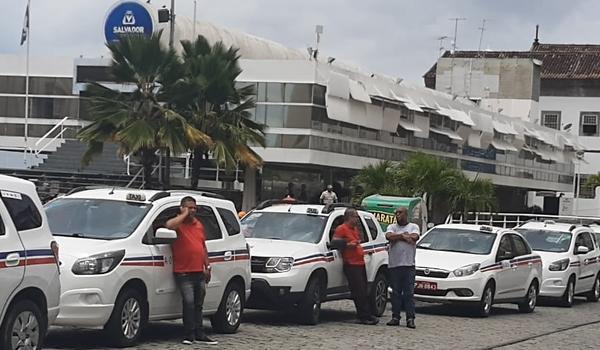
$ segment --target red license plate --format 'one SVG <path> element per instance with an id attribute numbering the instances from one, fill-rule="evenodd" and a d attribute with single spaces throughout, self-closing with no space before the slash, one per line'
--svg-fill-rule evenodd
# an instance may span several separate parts
<path id="1" fill-rule="evenodd" d="M 416 281 L 415 285 L 415 289 L 426 290 L 436 291 L 437 289 L 437 283 L 433 282 L 423 281 Z"/>

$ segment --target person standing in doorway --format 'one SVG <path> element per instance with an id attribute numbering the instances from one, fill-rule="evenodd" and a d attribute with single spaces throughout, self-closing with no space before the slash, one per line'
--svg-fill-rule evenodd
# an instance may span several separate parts
<path id="1" fill-rule="evenodd" d="M 173 263 L 173 270 L 176 282 L 181 293 L 183 305 L 183 322 L 185 330 L 185 336 L 182 343 L 189 346 L 195 342 L 209 344 L 217 344 L 217 342 L 211 339 L 204 333 L 203 325 L 203 305 L 206 292 L 206 285 L 211 279 L 211 270 L 205 240 L 205 234 L 204 227 L 200 221 L 195 218 L 197 208 L 195 198 L 187 196 L 180 201 L 180 213 L 175 217 L 167 221 L 165 227 L 177 231 L 177 239 L 172 243 Z"/>
<path id="2" fill-rule="evenodd" d="M 400 312 L 403 304 L 405 310 L 407 319 L 406 324 L 408 328 L 416 328 L 415 321 L 415 307 L 413 298 L 415 279 L 415 265 L 416 243 L 420 236 L 419 228 L 416 224 L 408 222 L 408 211 L 406 207 L 400 207 L 395 210 L 396 223 L 388 226 L 386 232 L 386 238 L 390 243 L 389 252 L 389 274 L 393 291 L 391 300 L 392 302 L 392 319 L 386 324 L 390 326 L 396 326 L 400 324 Z"/>
<path id="3" fill-rule="evenodd" d="M 346 242 L 346 246 L 342 253 L 344 263 L 343 268 L 345 274 L 347 278 L 352 297 L 357 311 L 357 315 L 360 323 L 368 325 L 376 325 L 378 320 L 373 314 L 371 306 L 368 299 L 367 290 L 367 280 L 363 249 L 360 238 L 358 225 L 360 225 L 360 219 L 356 210 L 351 208 L 347 208 L 344 214 L 344 222 L 336 228 L 333 238 L 338 239 L 342 239 Z"/>
<path id="4" fill-rule="evenodd" d="M 327 205 L 330 204 L 337 203 L 338 199 L 336 194 L 333 190 L 333 186 L 328 184 L 326 190 L 321 193 L 320 200 L 321 204 Z"/>

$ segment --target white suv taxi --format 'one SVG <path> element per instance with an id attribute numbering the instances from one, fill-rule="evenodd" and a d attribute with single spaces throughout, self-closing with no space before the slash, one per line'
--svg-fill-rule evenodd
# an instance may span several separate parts
<path id="1" fill-rule="evenodd" d="M 476 305 L 479 315 L 485 317 L 489 315 L 493 304 L 504 303 L 517 303 L 520 312 L 532 312 L 535 308 L 542 275 L 542 261 L 539 255 L 533 253 L 524 238 L 515 231 L 487 226 L 460 224 L 438 225 L 426 233 L 417 243 L 415 299 L 428 302 L 453 303 L 469 303 Z"/>
<path id="2" fill-rule="evenodd" d="M 252 274 L 252 293 L 247 307 L 266 309 L 283 309 L 291 306 L 297 308 L 300 314 L 302 323 L 315 325 L 319 321 L 321 302 L 333 300 L 350 298 L 348 284 L 344 274 L 342 256 L 338 251 L 330 248 L 329 244 L 337 226 L 343 223 L 343 213 L 349 205 L 335 204 L 326 206 L 298 204 L 279 201 L 268 201 L 262 203 L 242 219 L 242 230 L 250 246 Z M 386 274 L 388 259 L 385 236 L 372 213 L 361 210 L 357 210 L 361 220 L 360 230 L 363 249 L 364 247 L 367 276 L 370 287 L 370 301 L 377 315 L 383 315 L 387 301 L 387 283 Z"/>
<path id="3" fill-rule="evenodd" d="M 600 251 L 594 233 L 589 227 L 579 226 L 567 223 L 557 223 L 553 221 L 544 222 L 528 222 L 515 229 L 525 237 L 534 251 L 541 256 L 544 265 L 543 276 L 543 281 L 540 288 L 540 296 L 547 297 L 559 298 L 563 305 L 569 307 L 573 305 L 575 295 L 585 295 L 589 301 L 597 302 L 600 297 Z"/>
<path id="4" fill-rule="evenodd" d="M 161 191 L 106 188 L 72 190 L 70 194 L 52 201 L 45 206 L 52 232 L 61 246 L 61 273 L 62 293 L 60 301 L 61 308 L 56 324 L 61 325 L 92 327 L 103 326 L 107 332 L 110 343 L 116 346 L 129 346 L 138 341 L 142 330 L 148 321 L 180 318 L 182 313 L 181 299 L 172 270 L 173 259 L 170 245 L 176 238 L 176 232 L 164 228 L 166 221 L 178 214 L 181 200 L 184 196 L 192 196 L 197 202 L 197 217 L 204 225 L 212 273 L 203 308 L 205 315 L 210 315 L 213 328 L 220 332 L 231 333 L 238 329 L 246 299 L 249 295 L 251 278 L 248 248 L 244 237 L 240 233 L 239 221 L 233 203 L 214 194 L 189 191 Z"/>
<path id="5" fill-rule="evenodd" d="M 53 323 L 59 311 L 60 286 L 58 262 L 58 247 L 50 232 L 47 219 L 33 183 L 21 179 L 0 175 L 0 349 L 6 350 L 29 349 L 41 349 L 48 325 Z"/>

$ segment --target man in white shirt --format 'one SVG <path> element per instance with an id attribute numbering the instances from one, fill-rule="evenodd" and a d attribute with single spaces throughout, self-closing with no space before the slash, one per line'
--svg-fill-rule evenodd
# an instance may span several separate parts
<path id="1" fill-rule="evenodd" d="M 419 228 L 416 224 L 408 222 L 408 211 L 406 207 L 400 207 L 395 211 L 396 219 L 396 223 L 388 226 L 386 232 L 386 237 L 390 243 L 389 252 L 389 265 L 388 269 L 391 281 L 391 285 L 393 290 L 391 301 L 392 301 L 392 319 L 386 324 L 390 326 L 396 326 L 400 324 L 400 312 L 403 304 L 405 309 L 407 321 L 407 327 L 411 328 L 415 328 L 415 307 L 413 298 L 415 279 L 415 265 L 416 243 L 419 238 L 420 232 Z"/>
<path id="2" fill-rule="evenodd" d="M 326 190 L 322 192 L 321 196 L 320 197 L 320 202 L 325 205 L 336 203 L 338 200 L 337 196 L 333 189 L 332 185 L 328 185 Z"/>

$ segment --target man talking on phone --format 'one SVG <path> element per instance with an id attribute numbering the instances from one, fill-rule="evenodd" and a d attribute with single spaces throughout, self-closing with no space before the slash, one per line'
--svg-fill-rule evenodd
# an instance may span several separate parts
<path id="1" fill-rule="evenodd" d="M 195 218 L 197 208 L 195 198 L 186 195 L 181 201 L 179 214 L 166 222 L 166 228 L 177 231 L 177 238 L 172 245 L 173 261 L 173 270 L 176 282 L 181 293 L 183 305 L 183 322 L 185 330 L 185 336 L 182 343 L 189 346 L 194 343 L 215 344 L 218 343 L 205 335 L 203 328 L 203 304 L 206 292 L 206 284 L 210 282 L 211 270 L 205 240 L 205 233 L 203 224 Z"/>

